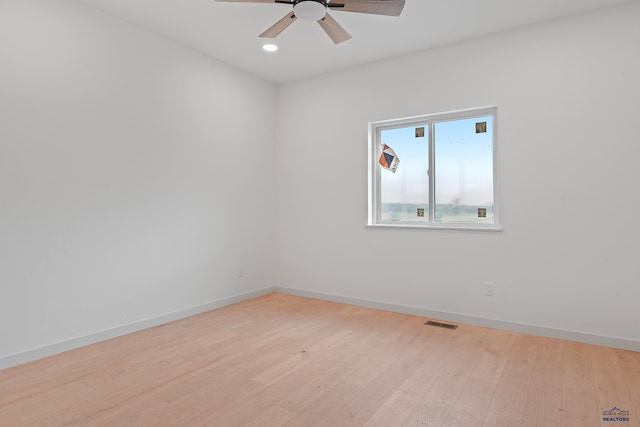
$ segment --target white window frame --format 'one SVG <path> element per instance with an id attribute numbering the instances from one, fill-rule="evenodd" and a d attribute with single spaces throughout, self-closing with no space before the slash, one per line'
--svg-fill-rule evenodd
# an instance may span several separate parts
<path id="1" fill-rule="evenodd" d="M 503 231 L 500 225 L 498 192 L 497 121 L 497 106 L 492 106 L 481 107 L 419 116 L 372 122 L 368 123 L 368 216 L 367 227 L 405 228 L 416 229 Z M 492 116 L 493 120 L 492 138 L 493 148 L 493 206 L 494 224 L 463 223 L 439 223 L 434 221 L 435 211 L 435 185 L 434 130 L 434 123 L 445 121 L 467 119 L 482 116 Z M 390 223 L 381 221 L 381 195 L 381 168 L 377 161 L 380 155 L 380 145 L 381 131 L 391 129 L 410 126 L 417 123 L 421 124 L 428 123 L 429 191 L 429 213 L 424 222 L 398 222 Z"/>

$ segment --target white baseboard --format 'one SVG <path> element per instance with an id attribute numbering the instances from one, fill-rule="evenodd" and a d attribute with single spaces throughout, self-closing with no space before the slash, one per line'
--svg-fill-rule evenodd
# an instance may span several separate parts
<path id="1" fill-rule="evenodd" d="M 311 298 L 395 312 L 416 315 L 427 318 L 441 319 L 446 321 L 463 323 L 548 337 L 616 348 L 640 352 L 640 342 L 621 338 L 596 335 L 580 332 L 512 322 L 433 310 L 416 307 L 393 304 L 344 296 L 277 286 L 273 289 L 277 292 Z"/>
<path id="2" fill-rule="evenodd" d="M 432 318 L 524 333 L 568 340 L 640 352 L 640 342 L 621 338 L 596 335 L 579 332 L 511 322 L 493 319 L 439 311 L 338 295 L 317 292 L 285 287 L 275 286 L 237 295 L 144 320 L 41 347 L 0 357 L 0 370 L 64 352 L 184 318 L 275 292 L 377 309 L 421 316 L 427 318 Z"/>
<path id="3" fill-rule="evenodd" d="M 117 337 L 174 321 L 254 298 L 274 292 L 274 287 L 270 287 L 217 300 L 201 305 L 192 307 L 124 325 L 41 347 L 0 357 L 0 370 L 64 352 Z"/>

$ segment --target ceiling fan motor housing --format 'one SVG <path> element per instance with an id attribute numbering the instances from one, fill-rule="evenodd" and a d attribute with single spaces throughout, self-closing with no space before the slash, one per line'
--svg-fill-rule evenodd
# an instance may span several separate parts
<path id="1" fill-rule="evenodd" d="M 327 9 L 327 2 L 323 0 L 295 0 L 294 3 L 293 10 L 296 17 L 302 20 L 313 21 L 317 21 L 323 19 L 326 13 Z"/>

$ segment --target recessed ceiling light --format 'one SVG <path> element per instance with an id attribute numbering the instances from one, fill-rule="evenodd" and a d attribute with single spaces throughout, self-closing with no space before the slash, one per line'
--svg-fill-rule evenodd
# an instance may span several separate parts
<path id="1" fill-rule="evenodd" d="M 278 46 L 274 44 L 266 44 L 264 45 L 263 46 L 263 50 L 267 51 L 268 52 L 274 52 L 278 50 Z"/>

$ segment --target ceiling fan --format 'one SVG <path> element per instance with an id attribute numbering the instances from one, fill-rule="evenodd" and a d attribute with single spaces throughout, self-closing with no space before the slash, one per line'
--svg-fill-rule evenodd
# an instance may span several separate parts
<path id="1" fill-rule="evenodd" d="M 406 0 L 339 0 L 335 1 L 327 0 L 215 0 L 223 2 L 256 3 L 278 3 L 287 4 L 293 7 L 292 11 L 258 36 L 265 38 L 275 38 L 297 19 L 317 22 L 336 45 L 351 38 L 351 36 L 332 16 L 327 13 L 328 9 L 351 12 L 393 16 L 400 16 Z"/>

